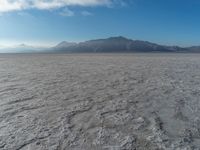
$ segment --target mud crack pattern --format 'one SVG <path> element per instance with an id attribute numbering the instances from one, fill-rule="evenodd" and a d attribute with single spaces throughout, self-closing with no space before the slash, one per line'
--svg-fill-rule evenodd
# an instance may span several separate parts
<path id="1" fill-rule="evenodd" d="M 19 55 L 0 55 L 0 149 L 5 150 L 115 150 L 187 150 L 195 150 L 200 149 L 200 103 L 199 99 L 200 95 L 200 62 L 199 55 L 187 54 L 128 54 L 76 54 L 60 55 L 40 54 L 28 55 L 23 54 Z"/>

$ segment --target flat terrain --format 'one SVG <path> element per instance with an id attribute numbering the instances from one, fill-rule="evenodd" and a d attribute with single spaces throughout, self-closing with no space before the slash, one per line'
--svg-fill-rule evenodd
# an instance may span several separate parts
<path id="1" fill-rule="evenodd" d="M 24 55 L 26 54 L 8 55 L 0 55 L 0 149 L 5 150 L 157 150 L 185 150 L 200 149 L 200 54 L 67 54 L 42 54 Z"/>

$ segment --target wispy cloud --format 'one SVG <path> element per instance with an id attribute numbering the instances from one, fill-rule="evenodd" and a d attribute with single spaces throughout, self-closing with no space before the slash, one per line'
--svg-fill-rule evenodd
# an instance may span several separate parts
<path id="1" fill-rule="evenodd" d="M 24 10 L 29 9 L 40 9 L 42 10 L 47 9 L 45 10 L 53 9 L 70 6 L 107 6 L 111 5 L 117 1 L 115 0 L 0 0 L 0 13 L 16 11 Z"/>
<path id="2" fill-rule="evenodd" d="M 75 15 L 75 13 L 71 10 L 68 8 L 66 8 L 61 12 L 60 13 L 61 16 L 70 17 Z"/>
<path id="3" fill-rule="evenodd" d="M 92 13 L 88 11 L 83 11 L 82 10 L 81 15 L 86 16 L 93 16 L 93 13 Z"/>

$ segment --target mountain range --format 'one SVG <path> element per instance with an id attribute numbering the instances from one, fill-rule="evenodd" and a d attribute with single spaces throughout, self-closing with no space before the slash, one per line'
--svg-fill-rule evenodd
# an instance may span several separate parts
<path id="1" fill-rule="evenodd" d="M 200 46 L 185 47 L 175 46 L 167 46 L 149 42 L 148 41 L 134 40 L 130 39 L 120 36 L 116 37 L 112 37 L 105 39 L 101 39 L 91 40 L 79 43 L 71 42 L 64 41 L 51 48 L 40 47 L 36 47 L 23 44 L 10 48 L 4 48 L 3 50 L 6 52 L 20 52 L 24 53 L 25 52 L 34 53 L 34 52 L 38 53 L 42 52 L 43 53 L 122 53 L 143 52 L 188 52 L 199 53 L 200 51 Z M 2 48 L 0 48 L 0 53 L 2 50 Z"/>
<path id="2" fill-rule="evenodd" d="M 132 52 L 200 52 L 200 46 L 187 47 L 171 46 L 166 46 L 153 43 L 147 41 L 133 40 L 120 36 L 118 37 L 112 37 L 105 39 L 101 39 L 93 40 L 77 43 L 72 43 L 64 41 L 60 43 L 54 47 L 50 48 L 51 53 L 52 52 L 67 53 L 89 52 L 87 53 L 103 53 L 110 52 L 108 53 L 114 52 L 123 53 L 123 52 L 127 53 Z"/>

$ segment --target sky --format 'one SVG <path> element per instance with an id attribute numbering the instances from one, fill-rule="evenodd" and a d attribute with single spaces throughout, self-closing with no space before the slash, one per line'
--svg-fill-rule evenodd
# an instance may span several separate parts
<path id="1" fill-rule="evenodd" d="M 44 46 L 52 46 L 62 41 L 73 41 L 78 42 L 92 39 L 105 38 L 115 36 L 122 36 L 136 40 L 143 40 L 166 45 L 176 45 L 183 46 L 200 45 L 200 0 L 0 0 L 0 48 L 6 46 L 11 46 L 23 43 L 31 45 Z"/>

